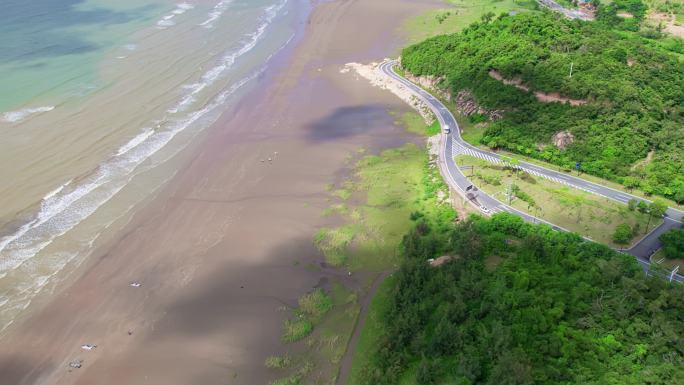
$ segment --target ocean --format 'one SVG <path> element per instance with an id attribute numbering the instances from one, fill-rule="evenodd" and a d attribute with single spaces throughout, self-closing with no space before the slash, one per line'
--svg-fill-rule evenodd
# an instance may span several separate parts
<path id="1" fill-rule="evenodd" d="M 112 236 L 130 220 L 131 215 L 171 179 L 179 164 L 178 158 L 217 118 L 255 85 L 255 80 L 265 71 L 270 60 L 293 39 L 305 8 L 301 0 L 189 0 L 182 2 L 163 0 L 4 0 L 0 17 L 0 218 L 0 332 L 26 311 L 36 296 L 50 293 L 88 258 L 96 246 Z"/>

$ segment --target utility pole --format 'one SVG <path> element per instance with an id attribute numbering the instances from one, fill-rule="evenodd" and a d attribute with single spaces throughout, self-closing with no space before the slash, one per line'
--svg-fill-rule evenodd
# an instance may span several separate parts
<path id="1" fill-rule="evenodd" d="M 572 62 L 571 61 L 570 70 L 569 76 L 570 78 L 572 77 L 573 67 L 574 63 Z"/>
<path id="2" fill-rule="evenodd" d="M 508 200 L 508 204 L 510 207 L 512 200 L 512 183 L 509 183 L 506 193 Z"/>

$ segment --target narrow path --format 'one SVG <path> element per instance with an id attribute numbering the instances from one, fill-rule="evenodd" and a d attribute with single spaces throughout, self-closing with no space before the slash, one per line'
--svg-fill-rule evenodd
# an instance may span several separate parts
<path id="1" fill-rule="evenodd" d="M 365 325 L 366 320 L 370 304 L 379 286 L 394 270 L 381 272 L 373 281 L 368 293 L 361 302 L 361 308 L 351 337 L 349 341 L 339 369 L 336 385 L 343 385 L 348 382 L 353 361 L 353 357 L 362 331 Z"/>
<path id="2" fill-rule="evenodd" d="M 400 83 L 412 92 L 433 111 L 443 129 L 442 140 L 442 146 L 440 150 L 440 167 L 447 182 L 450 185 L 472 204 L 487 213 L 493 213 L 505 211 L 520 216 L 526 221 L 534 223 L 545 223 L 549 225 L 555 230 L 567 230 L 536 217 L 520 211 L 475 188 L 473 184 L 456 164 L 454 159 L 455 155 L 464 154 L 477 157 L 493 163 L 503 164 L 507 162 L 501 155 L 472 146 L 461 137 L 459 126 L 454 116 L 444 104 L 428 92 L 395 72 L 394 68 L 398 63 L 397 59 L 383 63 L 379 69 L 387 76 Z M 631 199 L 651 203 L 651 201 L 637 196 L 531 163 L 521 161 L 515 167 L 536 176 L 545 178 L 557 183 L 562 184 L 626 204 Z M 651 234 L 641 240 L 626 252 L 636 257 L 639 264 L 648 272 L 650 265 L 649 256 L 661 246 L 657 235 L 672 227 L 681 227 L 684 216 L 684 211 L 671 207 L 666 210 L 664 222 Z M 676 275 L 674 279 L 684 283 L 684 277 Z"/>

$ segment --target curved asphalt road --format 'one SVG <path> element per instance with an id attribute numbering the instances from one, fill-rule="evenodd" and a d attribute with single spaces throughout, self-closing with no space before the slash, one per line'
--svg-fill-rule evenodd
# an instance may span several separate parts
<path id="1" fill-rule="evenodd" d="M 448 134 L 443 134 L 442 146 L 440 153 L 442 173 L 450 178 L 447 182 L 473 204 L 477 207 L 485 207 L 492 213 L 505 211 L 518 215 L 528 222 L 539 223 L 546 223 L 556 230 L 567 230 L 506 205 L 495 198 L 477 190 L 454 161 L 455 156 L 461 154 L 474 156 L 495 163 L 505 163 L 500 155 L 474 147 L 462 139 L 459 126 L 452 113 L 434 96 L 395 72 L 394 68 L 399 62 L 395 60 L 383 63 L 379 69 L 386 75 L 402 84 L 410 90 L 433 111 L 443 129 L 448 126 L 452 131 Z M 620 191 L 584 180 L 579 178 L 533 164 L 521 161 L 517 167 L 533 175 L 544 178 L 614 200 L 626 204 L 631 198 L 648 203 L 651 201 Z M 674 208 L 668 208 L 664 219 L 664 223 L 655 229 L 626 252 L 634 255 L 645 270 L 649 267 L 649 258 L 660 246 L 659 235 L 671 228 L 681 227 L 684 216 L 684 212 Z M 678 281 L 684 281 L 684 276 L 675 276 Z"/>

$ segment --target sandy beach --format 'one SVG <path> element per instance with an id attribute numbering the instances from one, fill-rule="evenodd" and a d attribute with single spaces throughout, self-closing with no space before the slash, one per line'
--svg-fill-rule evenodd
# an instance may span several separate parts
<path id="1" fill-rule="evenodd" d="M 399 28 L 406 18 L 440 5 L 435 1 L 383 0 L 339 0 L 314 3 L 311 15 L 291 49 L 284 51 L 259 81 L 255 91 L 242 100 L 236 108 L 223 116 L 209 131 L 174 179 L 151 203 L 137 213 L 121 234 L 97 251 L 74 278 L 19 323 L 12 325 L 0 342 L 0 385 L 84 384 L 208 384 L 266 384 L 275 376 L 263 367 L 265 357 L 285 351 L 280 339 L 284 306 L 295 306 L 297 298 L 333 276 L 346 276 L 345 272 L 323 267 L 319 270 L 304 269 L 304 263 L 321 263 L 321 257 L 312 244 L 312 236 L 327 220 L 320 214 L 329 205 L 326 185 L 338 181 L 349 172 L 348 156 L 362 147 L 374 151 L 403 143 L 407 137 L 387 111 L 408 109 L 399 99 L 339 69 L 349 62 L 367 63 L 395 54 L 404 41 Z M 82 367 L 69 369 L 69 362 L 82 360 Z M 98 345 L 90 351 L 80 348 L 84 344 Z"/>

